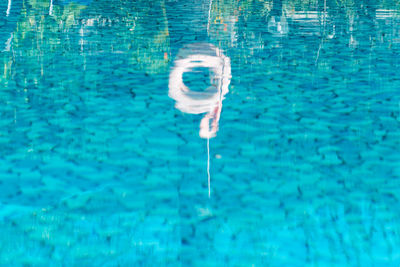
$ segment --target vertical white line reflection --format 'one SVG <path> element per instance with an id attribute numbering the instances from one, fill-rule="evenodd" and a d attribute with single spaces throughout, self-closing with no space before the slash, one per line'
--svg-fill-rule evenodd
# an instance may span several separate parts
<path id="1" fill-rule="evenodd" d="M 8 0 L 8 4 L 6 14 L 7 18 L 8 17 L 10 13 L 12 0 Z"/>
<path id="2" fill-rule="evenodd" d="M 6 42 L 5 45 L 6 45 L 4 50 L 2 51 L 10 51 L 11 47 L 11 45 L 13 38 L 13 34 L 12 32 L 9 38 Z"/>
<path id="3" fill-rule="evenodd" d="M 207 32 L 208 34 L 209 32 L 210 20 L 211 12 L 212 4 L 212 0 L 210 0 L 209 8 L 208 17 Z"/>
<path id="4" fill-rule="evenodd" d="M 207 141 L 207 155 L 208 153 L 207 166 L 208 182 L 208 187 L 209 199 L 211 195 L 211 185 L 210 168 L 210 148 L 209 146 L 210 140 L 208 136 Z"/>
<path id="5" fill-rule="evenodd" d="M 53 0 L 50 1 L 49 15 L 52 15 L 53 11 Z"/>

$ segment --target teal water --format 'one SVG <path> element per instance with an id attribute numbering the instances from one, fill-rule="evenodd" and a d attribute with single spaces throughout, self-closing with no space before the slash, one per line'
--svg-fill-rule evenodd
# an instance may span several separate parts
<path id="1" fill-rule="evenodd" d="M 339 0 L 263 0 L 150 0 L 3 0 L 0 5 L 0 266 L 400 266 L 400 260 L 400 75 L 400 7 L 397 1 Z"/>

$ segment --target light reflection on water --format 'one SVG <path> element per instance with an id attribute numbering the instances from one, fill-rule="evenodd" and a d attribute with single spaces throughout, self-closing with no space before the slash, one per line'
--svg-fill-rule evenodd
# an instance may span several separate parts
<path id="1" fill-rule="evenodd" d="M 240 266 L 369 265 L 398 266 L 400 259 L 396 249 L 400 247 L 399 186 L 399 129 L 400 9 L 396 1 L 317 1 L 275 0 L 271 1 L 217 0 L 208 1 L 8 0 L 0 3 L 0 63 L 0 222 L 3 234 L 0 241 L 0 265 L 54 265 L 60 262 L 65 265 L 193 265 Z M 207 67 L 210 73 L 206 88 L 197 91 L 184 83 L 182 76 L 198 67 Z M 205 168 L 213 178 L 212 195 L 208 199 Z M 211 150 L 202 138 L 212 142 Z"/>
<path id="2" fill-rule="evenodd" d="M 200 121 L 200 126 L 199 137 L 207 139 L 207 163 L 208 185 L 208 190 L 209 198 L 211 195 L 210 155 L 210 148 L 209 139 L 215 137 L 218 130 L 220 117 L 222 109 L 222 102 L 229 90 L 229 86 L 231 78 L 231 72 L 230 59 L 225 56 L 218 48 L 210 44 L 204 43 L 197 43 L 181 48 L 174 63 L 174 66 L 169 75 L 169 96 L 176 101 L 176 108 L 185 113 L 196 114 L 207 113 Z M 210 80 L 211 84 L 208 88 L 201 92 L 193 91 L 183 83 L 183 74 L 199 67 L 209 68 L 212 73 Z"/>
<path id="3" fill-rule="evenodd" d="M 174 66 L 170 73 L 169 80 L 169 96 L 176 101 L 176 108 L 185 113 L 196 114 L 206 113 L 200 123 L 200 130 L 199 134 L 201 138 L 215 138 L 218 127 L 220 116 L 222 109 L 222 102 L 229 90 L 229 86 L 231 77 L 231 72 L 230 59 L 225 56 L 219 49 L 212 45 L 204 43 L 205 44 L 193 44 L 181 49 L 174 63 Z M 209 68 L 212 73 L 211 78 L 211 85 L 202 92 L 194 92 L 183 83 L 183 74 L 197 67 Z"/>

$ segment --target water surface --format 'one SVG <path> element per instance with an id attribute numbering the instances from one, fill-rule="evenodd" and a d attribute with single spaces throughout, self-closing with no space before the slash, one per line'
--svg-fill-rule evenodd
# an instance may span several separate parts
<path id="1" fill-rule="evenodd" d="M 400 152 L 400 95 L 400 7 L 396 1 L 248 0 L 177 1 L 169 0 L 140 1 L 116 0 L 4 0 L 0 5 L 0 157 L 0 265 L 9 266 L 134 266 L 398 266 L 400 262 Z"/>

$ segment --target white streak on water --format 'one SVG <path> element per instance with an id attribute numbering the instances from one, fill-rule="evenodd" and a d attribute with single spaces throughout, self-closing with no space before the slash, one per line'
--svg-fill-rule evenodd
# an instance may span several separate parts
<path id="1" fill-rule="evenodd" d="M 51 0 L 50 3 L 49 14 L 50 16 L 54 14 L 52 14 L 53 12 L 53 0 Z"/>
<path id="2" fill-rule="evenodd" d="M 209 33 L 210 21 L 211 10 L 212 4 L 212 0 L 210 0 L 209 8 L 208 17 L 207 32 L 208 33 Z"/>
<path id="3" fill-rule="evenodd" d="M 9 16 L 11 8 L 12 0 L 8 0 L 8 4 L 6 14 L 7 18 Z"/>
<path id="4" fill-rule="evenodd" d="M 12 39 L 13 39 L 13 34 L 12 32 L 10 38 L 6 41 L 5 45 L 6 45 L 4 50 L 2 51 L 10 51 Z"/>

